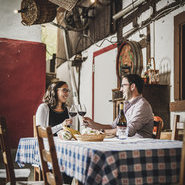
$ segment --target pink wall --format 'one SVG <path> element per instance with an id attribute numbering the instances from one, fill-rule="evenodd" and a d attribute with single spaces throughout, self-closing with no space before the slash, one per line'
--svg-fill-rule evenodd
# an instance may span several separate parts
<path id="1" fill-rule="evenodd" d="M 25 41 L 15 40 L 0 38 L 0 114 L 6 118 L 7 122 L 8 131 L 9 137 L 9 142 L 11 143 L 11 147 L 16 148 L 21 137 L 28 137 L 33 136 L 33 129 L 32 118 L 36 111 L 38 106 L 40 103 L 45 90 L 46 64 L 46 50 L 45 45 L 41 43 Z"/>

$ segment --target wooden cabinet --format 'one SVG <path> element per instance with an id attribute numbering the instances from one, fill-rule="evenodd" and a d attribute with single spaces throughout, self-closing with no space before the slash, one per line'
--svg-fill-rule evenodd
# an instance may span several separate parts
<path id="1" fill-rule="evenodd" d="M 151 105 L 153 110 L 154 115 L 159 116 L 163 119 L 164 123 L 164 129 L 169 129 L 170 127 L 170 114 L 169 110 L 170 94 L 170 89 L 168 85 L 152 84 L 145 84 L 143 91 L 143 95 L 148 101 Z M 120 90 L 116 89 L 113 89 L 112 92 L 113 111 L 113 119 L 115 119 L 118 113 L 119 104 L 122 100 L 123 102 L 122 94 L 117 92 Z"/>

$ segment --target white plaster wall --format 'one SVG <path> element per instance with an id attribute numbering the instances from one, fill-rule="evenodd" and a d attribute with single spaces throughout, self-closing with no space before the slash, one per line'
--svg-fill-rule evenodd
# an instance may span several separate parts
<path id="1" fill-rule="evenodd" d="M 94 52 L 103 48 L 107 46 L 111 45 L 110 40 L 116 42 L 115 37 L 116 39 L 115 35 L 113 36 L 108 37 L 106 41 L 104 40 L 100 41 L 94 45 L 92 46 L 82 53 L 83 56 L 88 56 L 87 60 L 82 63 L 81 73 L 80 94 L 80 101 L 85 104 L 87 108 L 87 112 L 86 116 L 91 117 L 92 117 L 92 74 L 93 54 Z M 113 108 L 112 103 L 108 103 L 109 108 L 105 107 L 103 111 L 101 106 L 98 106 L 96 102 L 96 113 L 99 115 L 95 115 L 96 121 L 102 122 L 102 117 L 103 118 L 107 121 L 102 123 L 109 123 L 111 124 L 113 119 L 113 115 L 112 108 Z M 97 78 L 101 78 L 101 83 L 104 82 L 103 86 L 109 86 L 110 84 L 109 80 L 106 79 L 104 71 L 108 71 L 106 73 L 115 69 L 115 73 L 110 73 L 110 78 L 116 79 L 116 70 L 115 65 L 112 69 L 112 66 L 107 65 L 107 66 L 103 65 L 101 70 L 100 68 L 102 59 L 101 56 L 99 61 L 99 59 L 95 57 L 96 63 L 95 61 L 95 65 L 96 65 L 98 61 L 98 76 L 100 73 L 100 69 L 102 72 L 102 76 Z M 67 66 L 67 63 L 63 63 L 57 70 L 57 77 L 61 79 L 64 79 L 70 83 L 70 78 Z M 100 97 L 98 97 L 97 98 L 98 93 L 96 93 L 95 101 L 99 101 L 99 100 L 101 96 L 104 96 L 103 99 L 108 101 L 110 98 L 111 91 L 114 88 L 116 88 L 116 84 L 116 80 L 114 80 L 115 82 L 112 86 L 112 89 L 111 89 L 110 88 L 108 93 L 100 92 Z M 111 55 L 108 51 L 107 54 L 103 54 L 103 61 L 115 61 L 115 54 Z M 95 82 L 97 86 L 96 91 L 97 92 L 98 92 L 98 88 L 99 84 L 98 85 L 99 81 L 95 76 L 96 81 Z M 106 102 L 99 102 L 99 105 L 100 105 Z M 100 117 L 100 113 L 101 115 L 101 120 L 96 117 Z M 76 76 L 77 78 L 77 73 Z"/>
<path id="2" fill-rule="evenodd" d="M 21 20 L 22 20 L 20 14 L 16 14 L 12 11 L 17 10 L 19 10 L 21 6 L 21 0 L 0 0 L 0 38 L 6 38 L 13 39 L 30 41 L 41 42 L 41 27 L 40 25 L 24 26 L 22 25 Z"/>
<path id="3" fill-rule="evenodd" d="M 174 100 L 174 16 L 184 11 L 185 11 L 185 6 L 182 7 L 172 12 L 163 18 L 155 22 L 155 50 L 156 66 L 158 70 L 159 68 L 160 73 L 163 78 L 163 82 L 165 82 L 170 85 L 170 101 L 173 102 Z M 180 113 L 180 121 L 181 121 L 185 122 L 185 113 L 182 113 L 178 112 L 179 115 Z M 173 124 L 173 117 L 174 113 L 172 113 L 171 116 L 171 127 Z"/>
<path id="4" fill-rule="evenodd" d="M 170 84 L 170 101 L 174 101 L 174 91 L 173 93 L 174 85 L 174 72 L 173 74 L 174 68 L 174 16 L 185 10 L 185 6 L 178 9 L 164 17 L 154 22 L 150 25 L 151 29 L 151 56 L 154 56 L 156 60 L 156 69 L 159 69 L 160 75 L 160 84 Z M 86 55 L 88 55 L 88 59 L 82 64 L 81 75 L 80 97 L 81 101 L 86 103 L 87 109 L 87 116 L 92 117 L 92 66 L 93 52 L 94 52 L 111 44 L 109 42 L 105 41 L 100 48 L 95 45 L 92 46 L 85 51 Z M 142 39 L 138 37 L 141 32 L 146 35 L 146 27 L 130 37 L 129 40 L 133 40 L 138 41 Z M 96 112 L 102 113 L 102 117 L 106 117 L 106 115 L 110 115 L 113 113 L 110 111 L 104 111 L 101 106 L 96 109 Z M 143 71 L 147 70 L 146 69 L 146 51 L 147 50 L 143 49 L 143 61 L 144 67 Z M 110 60 L 115 60 L 115 55 L 110 56 L 107 52 L 107 57 L 104 53 L 105 59 Z M 179 113 L 181 116 L 181 121 L 185 121 L 185 113 Z M 123 34 L 130 29 L 131 25 L 127 26 L 129 27 L 123 29 Z M 146 19 L 146 15 L 142 15 L 139 19 Z M 102 79 L 104 76 L 104 67 L 102 67 Z M 171 126 L 173 121 L 173 112 L 171 115 Z M 109 65 L 106 71 L 111 71 L 111 67 Z M 60 69 L 64 66 L 60 66 L 58 70 L 60 76 Z M 66 71 L 61 75 L 67 75 L 67 68 Z M 148 11 L 148 17 L 152 11 Z M 96 44 L 99 44 L 103 41 L 101 41 Z M 116 75 L 115 73 L 110 75 Z M 106 98 L 109 100 L 109 97 Z M 105 82 L 105 84 L 109 82 Z M 107 38 L 110 39 L 111 37 Z"/>
<path id="5" fill-rule="evenodd" d="M 94 120 L 101 123 L 108 124 L 112 123 L 113 119 L 113 103 L 108 100 L 112 100 L 112 89 L 118 88 L 117 87 L 116 64 L 117 48 L 114 48 L 95 57 L 95 62 L 94 69 L 95 73 L 94 92 Z"/>
<path id="6" fill-rule="evenodd" d="M 85 103 L 86 104 L 88 109 L 87 116 L 92 117 L 92 71 L 93 57 L 93 53 L 107 46 L 111 45 L 111 43 L 107 41 L 104 41 L 102 40 L 97 43 L 89 48 L 86 52 L 88 53 L 88 57 L 86 61 L 84 62 L 82 66 L 81 77 L 81 92 L 80 97 L 81 101 Z M 100 78 L 99 76 L 97 77 L 96 75 L 97 70 L 98 70 L 98 76 L 100 73 L 100 69 L 102 72 L 102 74 L 100 81 L 102 82 L 103 79 L 104 84 L 101 85 L 109 86 L 109 81 L 106 79 L 105 74 L 105 70 L 108 71 L 112 71 L 110 68 L 113 66 L 104 65 L 100 66 L 102 65 L 100 64 L 102 59 L 100 59 L 97 58 L 101 56 L 96 56 L 98 57 L 95 57 L 95 87 L 96 92 L 95 100 L 102 96 L 103 92 L 96 93 L 98 91 L 98 86 L 100 85 L 97 78 L 99 78 Z M 102 117 L 106 117 L 108 114 L 111 115 L 112 115 L 112 112 L 107 112 L 107 109 L 103 110 L 101 106 L 100 107 L 96 106 L 95 108 L 97 109 L 96 112 L 98 112 L 102 114 Z M 115 57 L 112 57 L 108 52 L 102 55 L 104 56 L 103 60 L 106 61 L 115 60 Z M 110 72 L 110 76 L 115 77 L 115 74 L 111 74 Z M 109 121 L 111 124 L 112 120 L 112 117 L 111 117 Z M 111 98 L 110 97 L 106 97 L 107 101 Z M 112 36 L 111 36 L 107 38 L 109 41 Z M 102 42 L 104 43 L 102 45 L 101 44 Z M 101 120 L 97 120 L 95 121 L 99 121 Z M 102 46 L 101 47 L 99 47 L 100 45 Z M 97 69 L 96 66 L 97 67 L 99 68 Z M 98 103 L 101 104 L 101 102 Z"/>
<path id="7" fill-rule="evenodd" d="M 71 89 L 70 74 L 69 76 L 68 66 L 68 62 L 63 63 L 58 69 L 57 67 L 56 73 L 56 77 L 63 81 L 67 82 L 67 83 L 69 87 L 69 89 Z M 72 102 L 72 93 L 70 93 L 69 96 L 67 103 L 70 107 L 71 104 Z M 71 66 L 71 61 L 70 64 Z"/>
<path id="8" fill-rule="evenodd" d="M 170 102 L 174 102 L 174 16 L 184 11 L 185 11 L 185 6 L 183 6 L 174 11 L 160 19 L 151 23 L 150 25 L 151 43 L 151 57 L 154 57 L 156 62 L 156 67 L 159 71 L 160 77 L 160 84 L 168 84 L 170 87 Z M 151 9 L 150 11 L 144 12 L 139 18 L 139 22 L 143 21 L 144 20 L 149 17 L 152 12 Z M 143 71 L 146 71 L 146 50 L 143 50 Z M 129 40 L 133 40 L 138 41 L 140 40 L 139 36 L 139 32 L 136 32 L 136 33 L 129 38 Z M 159 9 L 164 6 L 168 4 L 168 1 L 163 1 L 162 1 L 157 5 L 157 9 Z M 180 121 L 181 121 L 185 122 L 185 113 L 181 112 L 177 112 L 180 114 Z M 132 25 L 128 25 L 127 27 L 123 29 L 123 35 L 130 29 L 132 28 Z M 171 128 L 173 124 L 173 115 L 177 113 L 171 113 Z M 141 29 L 140 32 L 146 34 L 146 29 Z M 172 0 L 169 1 L 170 3 Z"/>

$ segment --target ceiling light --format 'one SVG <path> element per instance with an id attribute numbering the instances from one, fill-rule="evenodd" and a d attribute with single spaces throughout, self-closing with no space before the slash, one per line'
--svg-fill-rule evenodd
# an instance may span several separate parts
<path id="1" fill-rule="evenodd" d="M 90 1 L 92 4 L 96 2 L 96 0 L 90 0 Z"/>

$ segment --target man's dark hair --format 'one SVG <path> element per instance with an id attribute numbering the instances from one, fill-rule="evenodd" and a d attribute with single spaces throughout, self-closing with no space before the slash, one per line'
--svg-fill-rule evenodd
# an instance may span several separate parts
<path id="1" fill-rule="evenodd" d="M 123 77 L 126 78 L 128 81 L 130 85 L 134 83 L 135 84 L 139 94 L 141 94 L 143 90 L 144 82 L 142 78 L 137 74 L 129 74 Z"/>

